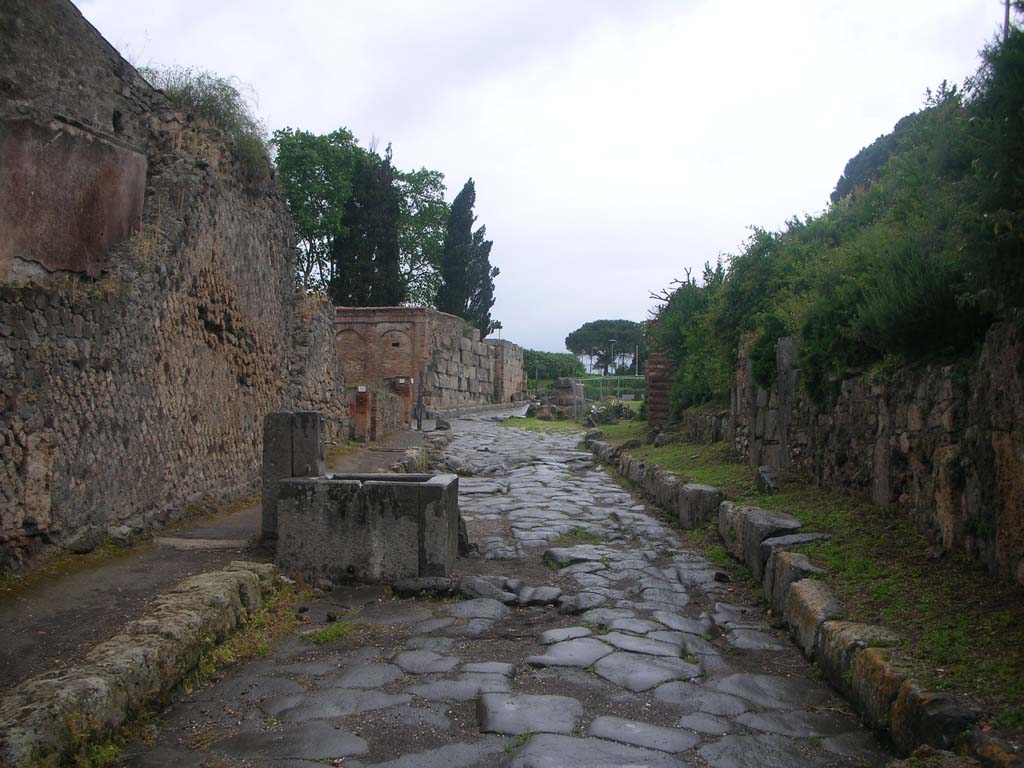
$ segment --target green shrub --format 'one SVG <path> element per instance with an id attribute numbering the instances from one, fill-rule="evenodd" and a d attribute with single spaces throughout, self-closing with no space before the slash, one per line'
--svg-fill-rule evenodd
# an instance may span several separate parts
<path id="1" fill-rule="evenodd" d="M 235 153 L 248 176 L 261 179 L 269 174 L 270 166 L 265 129 L 242 90 L 243 86 L 236 78 L 226 78 L 207 71 L 187 67 L 171 66 L 167 67 L 145 67 L 139 71 L 153 86 L 163 91 L 170 101 L 179 108 L 190 112 L 222 131 L 233 144 Z"/>

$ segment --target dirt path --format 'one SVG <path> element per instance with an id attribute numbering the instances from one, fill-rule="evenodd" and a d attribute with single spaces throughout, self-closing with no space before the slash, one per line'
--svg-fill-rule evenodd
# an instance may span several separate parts
<path id="1" fill-rule="evenodd" d="M 337 588 L 308 607 L 297 634 L 278 641 L 267 656 L 230 670 L 221 681 L 176 703 L 160 717 L 156 746 L 135 745 L 124 755 L 125 766 L 299 766 L 321 764 L 420 768 L 580 766 L 702 766 L 717 768 L 882 765 L 888 757 L 785 638 L 768 626 L 743 589 L 716 579 L 716 568 L 574 447 L 579 436 L 510 430 L 485 419 L 454 421 L 455 438 L 446 456 L 475 475 L 460 480 L 460 504 L 481 556 L 457 562 L 464 600 L 396 599 L 381 587 Z M 320 646 L 306 644 L 300 634 L 326 625 L 346 610 L 358 621 L 348 638 Z"/>
<path id="2" fill-rule="evenodd" d="M 270 560 L 270 554 L 253 548 L 260 529 L 260 510 L 258 502 L 230 512 L 211 515 L 191 525 L 177 528 L 110 560 L 43 581 L 0 602 L 0 691 L 29 676 L 76 663 L 90 647 L 112 636 L 125 623 L 138 617 L 152 598 L 181 579 L 200 572 L 218 569 L 237 559 Z M 331 472 L 370 472 L 388 467 L 400 457 L 405 449 L 421 442 L 422 434 L 399 431 L 372 448 L 355 450 L 331 463 Z"/>

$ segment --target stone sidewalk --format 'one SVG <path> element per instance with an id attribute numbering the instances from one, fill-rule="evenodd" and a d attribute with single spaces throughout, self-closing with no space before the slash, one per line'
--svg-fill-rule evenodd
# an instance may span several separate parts
<path id="1" fill-rule="evenodd" d="M 580 766 L 703 766 L 709 768 L 776 768 L 883 765 L 889 757 L 786 639 L 766 624 L 747 589 L 733 584 L 650 509 L 621 488 L 576 447 L 579 434 L 525 432 L 480 418 L 453 422 L 455 436 L 445 460 L 462 471 L 460 502 L 479 556 L 460 560 L 455 580 L 396 584 L 404 599 L 383 587 L 336 588 L 307 607 L 297 633 L 276 642 L 267 655 L 229 670 L 218 683 L 180 699 L 158 718 L 156 744 L 129 747 L 123 766 L 297 766 L 321 764 L 420 768 Z M 304 642 L 303 634 L 338 621 L 354 621 L 349 637 L 319 646 Z"/>
<path id="2" fill-rule="evenodd" d="M 257 561 L 270 560 L 269 554 L 253 548 L 260 531 L 260 509 L 258 500 L 239 509 L 210 515 L 186 526 L 177 527 L 110 560 L 43 581 L 0 602 L 0 692 L 34 674 L 69 666 L 79 661 L 90 648 L 112 636 L 124 624 L 138 617 L 156 595 L 188 576 L 225 567 L 241 557 Z M 330 472 L 370 472 L 390 467 L 408 448 L 422 443 L 422 434 L 405 431 L 391 434 L 377 445 L 352 451 L 331 463 Z"/>

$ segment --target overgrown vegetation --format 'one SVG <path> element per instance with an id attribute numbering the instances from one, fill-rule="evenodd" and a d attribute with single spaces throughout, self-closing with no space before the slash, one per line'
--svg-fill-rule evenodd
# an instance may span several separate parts
<path id="1" fill-rule="evenodd" d="M 336 620 L 319 629 L 303 634 L 302 639 L 306 642 L 315 645 L 322 645 L 343 640 L 349 637 L 359 624 L 357 621 L 348 619 L 346 620 Z"/>
<path id="2" fill-rule="evenodd" d="M 525 349 L 523 351 L 525 373 L 532 382 L 551 380 L 563 377 L 572 377 L 584 375 L 585 371 L 583 364 L 576 356 L 568 352 L 560 353 L 546 352 L 537 350 Z"/>
<path id="3" fill-rule="evenodd" d="M 630 449 L 629 454 L 693 480 L 717 486 L 732 500 L 790 514 L 801 520 L 807 530 L 831 533 L 831 541 L 808 544 L 802 550 L 829 572 L 826 578 L 854 620 L 890 626 L 903 638 L 902 649 L 925 665 L 921 673 L 927 685 L 979 698 L 989 707 L 993 725 L 1024 729 L 1024 594 L 1019 586 L 995 580 L 976 563 L 953 552 L 936 559 L 928 555 L 928 544 L 905 517 L 859 499 L 790 481 L 779 494 L 762 495 L 757 491 L 754 468 L 738 461 L 729 444 L 704 445 L 672 444 L 658 448 L 648 445 Z M 682 535 L 703 548 L 710 561 L 735 573 L 735 563 L 722 546 L 715 521 Z M 642 435 L 647 425 L 641 421 L 603 427 L 607 441 L 619 443 Z"/>
<path id="4" fill-rule="evenodd" d="M 500 422 L 502 426 L 514 428 L 518 428 L 533 431 L 563 431 L 580 430 L 581 428 L 576 422 L 570 421 L 548 421 L 530 417 L 531 418 L 511 418 Z"/>
<path id="5" fill-rule="evenodd" d="M 139 72 L 155 87 L 163 91 L 171 102 L 180 109 L 188 111 L 222 131 L 229 140 L 247 175 L 253 178 L 266 178 L 271 169 L 266 140 L 266 130 L 256 113 L 254 93 L 235 78 L 224 77 L 204 70 L 178 66 L 158 67 L 142 67 Z"/>
<path id="6" fill-rule="evenodd" d="M 780 233 L 755 228 L 739 254 L 706 266 L 699 279 L 691 275 L 663 294 L 652 335 L 654 345 L 667 353 L 676 370 L 672 402 L 676 411 L 703 402 L 727 402 L 740 344 L 750 343 L 754 377 L 764 387 L 775 375 L 775 340 L 784 334 L 799 337 L 803 386 L 821 404 L 834 397 L 843 378 L 885 361 L 903 364 L 926 359 L 956 357 L 971 352 L 994 320 L 1021 320 L 1024 303 L 1024 95 L 1024 32 L 1013 26 L 1005 42 L 993 43 L 983 51 L 981 69 L 960 88 L 944 84 L 929 94 L 923 110 L 900 121 L 891 135 L 880 138 L 849 162 L 825 214 L 789 221 Z"/>

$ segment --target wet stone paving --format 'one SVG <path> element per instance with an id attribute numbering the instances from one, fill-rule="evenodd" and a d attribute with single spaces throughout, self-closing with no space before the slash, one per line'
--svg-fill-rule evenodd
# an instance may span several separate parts
<path id="1" fill-rule="evenodd" d="M 884 765 L 889 757 L 778 629 L 773 629 L 744 586 L 733 583 L 693 547 L 657 511 L 623 489 L 578 446 L 579 431 L 534 432 L 502 426 L 492 417 L 456 420 L 442 470 L 460 471 L 460 505 L 476 554 L 459 559 L 454 580 L 418 580 L 387 586 L 337 587 L 309 604 L 294 635 L 276 641 L 267 655 L 229 669 L 219 682 L 181 697 L 157 719 L 155 743 L 128 747 L 124 766 L 386 766 L 390 768 L 676 766 L 723 768 L 780 768 Z M 348 638 L 321 645 L 306 643 L 300 635 L 325 626 L 337 616 L 357 622 Z"/>

